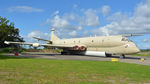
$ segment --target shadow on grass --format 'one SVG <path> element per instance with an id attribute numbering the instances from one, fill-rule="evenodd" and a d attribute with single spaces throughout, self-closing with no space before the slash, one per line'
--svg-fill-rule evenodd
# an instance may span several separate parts
<path id="1" fill-rule="evenodd" d="M 47 53 L 49 54 L 45 53 L 36 53 L 30 52 L 32 53 L 23 53 L 21 54 L 28 55 L 37 55 L 50 56 L 57 56 L 62 54 L 59 53 Z"/>

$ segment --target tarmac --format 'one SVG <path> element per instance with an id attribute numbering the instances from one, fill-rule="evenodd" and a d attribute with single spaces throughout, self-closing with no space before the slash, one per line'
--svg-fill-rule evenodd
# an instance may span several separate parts
<path id="1" fill-rule="evenodd" d="M 102 57 L 104 56 L 93 56 L 77 55 L 62 55 L 58 53 L 59 54 L 54 53 L 50 53 L 46 52 L 48 53 L 34 52 L 28 52 L 24 53 L 20 53 L 18 57 L 17 55 L 16 57 L 29 58 L 45 59 L 49 59 L 64 60 L 82 60 L 97 61 L 112 61 L 112 59 L 116 58 L 118 61 L 119 62 L 132 63 L 137 64 L 146 65 L 150 66 L 150 56 L 134 56 L 128 55 L 123 59 L 120 58 L 120 56 Z M 6 54 L 4 55 L 10 56 L 14 56 L 14 54 L 12 53 L 8 53 L 10 54 Z"/>

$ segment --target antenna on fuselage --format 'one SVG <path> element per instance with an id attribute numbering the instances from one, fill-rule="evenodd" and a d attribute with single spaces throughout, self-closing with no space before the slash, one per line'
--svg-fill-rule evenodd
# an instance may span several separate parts
<path id="1" fill-rule="evenodd" d="M 138 36 L 143 36 L 143 34 L 124 34 L 121 36 L 126 37 Z"/>

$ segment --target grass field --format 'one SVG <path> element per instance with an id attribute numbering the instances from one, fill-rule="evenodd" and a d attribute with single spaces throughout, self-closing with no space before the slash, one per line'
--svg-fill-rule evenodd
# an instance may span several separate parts
<path id="1" fill-rule="evenodd" d="M 127 83 L 135 84 L 150 83 L 150 66 L 146 66 L 133 64 L 126 63 L 112 62 L 90 61 L 86 61 L 68 60 L 59 60 L 39 59 L 29 59 L 21 58 L 9 57 L 1 55 L 0 56 L 0 84 L 129 84 Z"/>

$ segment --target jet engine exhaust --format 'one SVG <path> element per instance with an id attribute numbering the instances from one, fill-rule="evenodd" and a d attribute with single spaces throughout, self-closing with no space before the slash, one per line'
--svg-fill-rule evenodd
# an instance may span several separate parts
<path id="1" fill-rule="evenodd" d="M 82 46 L 80 48 L 81 52 L 82 51 L 86 50 L 86 47 Z"/>
<path id="2" fill-rule="evenodd" d="M 79 46 L 75 46 L 74 45 L 73 50 L 79 50 Z"/>

